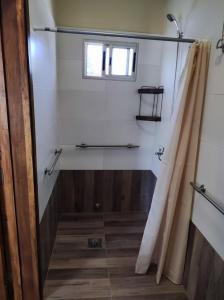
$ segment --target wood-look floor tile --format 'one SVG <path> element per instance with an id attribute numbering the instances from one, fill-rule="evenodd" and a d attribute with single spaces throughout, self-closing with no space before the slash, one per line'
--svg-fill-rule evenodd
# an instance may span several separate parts
<path id="1" fill-rule="evenodd" d="M 106 248 L 120 249 L 127 248 L 136 248 L 140 247 L 141 242 L 142 238 L 142 234 L 138 234 L 136 233 L 134 234 L 106 234 L 105 238 L 106 240 Z"/>
<path id="2" fill-rule="evenodd" d="M 96 299 L 97 300 L 97 299 L 104 300 L 110 300 L 113 298 L 111 297 L 99 297 L 101 298 L 97 297 L 88 298 L 84 297 L 86 298 L 75 298 L 75 300 L 92 300 Z M 55 300 L 55 299 L 59 300 L 63 300 L 65 298 L 56 298 L 48 297 L 45 299 L 50 300 Z M 74 300 L 74 298 L 66 298 L 66 300 Z"/>
<path id="3" fill-rule="evenodd" d="M 143 227 L 146 225 L 146 220 L 124 220 L 121 218 L 119 219 L 117 219 L 108 221 L 104 221 L 104 226 L 107 227 L 135 227 L 133 226 L 140 227 L 138 226 Z"/>
<path id="4" fill-rule="evenodd" d="M 177 293 L 173 294 L 162 294 L 158 295 L 158 294 L 151 295 L 147 295 L 129 296 L 124 296 L 118 297 L 114 296 L 113 295 L 112 300 L 188 300 L 186 294 L 184 293 L 175 294 Z"/>
<path id="5" fill-rule="evenodd" d="M 89 214 L 63 214 L 60 218 L 60 222 L 70 222 L 85 223 L 89 223 L 103 221 L 103 214 L 99 213 L 101 214 L 96 213 L 93 213 Z"/>
<path id="6" fill-rule="evenodd" d="M 139 252 L 139 248 L 132 248 L 128 249 L 107 249 L 106 252 L 106 257 L 110 258 L 123 257 L 135 257 L 137 258 Z"/>
<path id="7" fill-rule="evenodd" d="M 105 231 L 104 228 L 58 228 L 57 233 L 59 235 L 69 235 L 78 236 L 95 235 L 103 235 Z"/>
<path id="8" fill-rule="evenodd" d="M 117 258 L 107 258 L 107 262 L 108 268 L 112 268 L 125 267 L 134 267 L 136 263 L 136 257 L 119 257 Z"/>
<path id="9" fill-rule="evenodd" d="M 121 279 L 123 277 L 134 277 L 136 276 L 135 271 L 135 265 L 131 266 L 121 267 L 120 266 L 111 268 L 108 269 L 110 278 L 119 278 Z"/>
<path id="10" fill-rule="evenodd" d="M 99 248 L 91 249 L 86 246 L 86 243 L 83 247 L 77 248 L 76 244 L 65 244 L 61 243 L 56 245 L 54 250 L 52 254 L 52 258 L 53 258 L 55 253 L 55 257 L 62 257 L 66 256 L 67 252 L 71 257 L 73 252 L 74 254 L 73 258 L 79 257 L 79 252 L 81 256 L 81 257 L 98 258 L 102 257 L 101 258 L 105 257 L 104 252 L 105 254 L 105 249 L 103 248 Z"/>
<path id="11" fill-rule="evenodd" d="M 69 247 L 71 246 L 76 248 L 77 249 L 88 249 L 88 239 L 91 238 L 97 238 L 95 239 L 101 238 L 103 242 L 102 243 L 102 248 L 105 248 L 105 236 L 102 234 L 88 234 L 90 235 L 83 236 L 65 235 L 57 235 L 56 239 L 55 240 L 55 248 L 62 247 L 64 248 Z"/>
<path id="12" fill-rule="evenodd" d="M 156 280 L 154 275 L 141 275 L 135 274 L 135 276 L 127 276 L 115 277 L 111 278 L 111 281 L 112 289 L 116 289 L 133 288 L 137 288 L 141 287 L 152 286 L 156 285 Z"/>
<path id="13" fill-rule="evenodd" d="M 85 249 L 77 250 L 77 248 L 73 247 L 67 247 L 59 248 L 59 247 L 53 251 L 53 255 L 54 259 L 58 259 L 65 258 L 63 259 L 80 258 L 105 258 L 106 256 L 106 254 L 105 249 Z"/>
<path id="14" fill-rule="evenodd" d="M 128 221 L 137 221 L 142 220 L 146 221 L 147 219 L 147 213 L 141 212 L 120 213 L 119 212 L 117 213 L 105 213 L 104 216 L 104 221 L 113 221 L 117 220 Z"/>
<path id="15" fill-rule="evenodd" d="M 134 264 L 131 266 L 123 267 L 119 266 L 116 268 L 109 268 L 109 272 L 110 278 L 119 278 L 121 279 L 123 277 L 134 277 L 151 276 L 151 278 L 155 278 L 155 276 L 157 268 L 155 265 L 152 265 L 149 270 L 147 274 L 143 275 L 136 274 L 135 271 L 135 264 Z M 136 255 L 136 259 L 137 261 L 137 257 Z"/>
<path id="16" fill-rule="evenodd" d="M 101 298 L 97 297 L 88 298 L 84 297 L 86 298 L 66 298 L 66 300 L 75 300 L 73 299 L 78 300 L 92 300 L 96 299 L 97 300 L 97 299 L 104 300 L 110 300 L 113 298 L 111 297 L 99 297 Z M 65 298 L 56 298 L 52 297 L 43 298 L 46 300 L 55 300 L 55 299 L 59 300 L 63 300 Z"/>
<path id="17" fill-rule="evenodd" d="M 108 278 L 108 272 L 107 268 L 98 268 L 94 269 L 50 269 L 48 273 L 48 280 L 46 284 L 47 287 L 49 285 L 49 281 L 55 280 L 63 282 L 63 284 L 66 283 L 67 280 L 86 279 L 91 279 Z"/>
<path id="18" fill-rule="evenodd" d="M 156 285 L 155 278 L 156 268 L 152 266 L 147 275 L 135 275 L 135 266 L 143 233 L 146 220 L 148 214 L 142 213 L 108 213 L 106 214 L 90 214 L 86 215 L 74 214 L 68 214 L 64 215 L 59 225 L 54 249 L 51 260 L 47 280 L 45 286 L 45 300 L 90 300 L 94 299 L 103 300 L 148 300 L 187 300 L 183 287 L 174 285 L 168 280 L 163 278 L 160 286 Z M 88 238 L 102 238 L 103 242 L 103 249 L 92 249 L 88 248 Z"/>
<path id="19" fill-rule="evenodd" d="M 81 269 L 102 268 L 106 268 L 107 266 L 107 260 L 104 258 L 96 258 L 90 259 L 92 258 L 73 259 L 66 259 L 68 258 L 60 259 L 55 259 L 54 256 L 51 260 L 49 269 L 74 269 L 76 268 Z"/>
<path id="20" fill-rule="evenodd" d="M 105 230 L 105 234 L 118 234 L 122 232 L 122 234 L 128 234 L 143 233 L 144 231 L 144 226 L 110 226 L 106 226 L 104 232 Z"/>
<path id="21" fill-rule="evenodd" d="M 99 219 L 101 220 L 95 219 L 97 220 L 88 221 L 88 222 L 84 220 L 74 221 L 67 221 L 69 222 L 63 221 L 59 222 L 58 229 L 91 229 L 102 228 L 104 227 L 104 223 L 103 220 Z"/>
<path id="22" fill-rule="evenodd" d="M 178 286 L 171 283 L 166 279 L 163 279 L 160 285 L 156 285 L 155 278 L 156 277 L 152 275 L 150 276 L 139 276 L 137 275 L 133 277 L 111 278 L 111 286 L 112 296 L 118 297 L 127 296 L 141 296 L 152 295 L 177 294 L 183 294 L 184 290 L 183 286 Z"/>
<path id="23" fill-rule="evenodd" d="M 153 300 L 156 295 L 158 300 L 159 299 L 163 296 L 163 299 L 169 300 L 169 295 L 174 295 L 179 296 L 184 299 L 187 299 L 183 289 L 179 291 L 178 292 L 175 288 L 168 290 L 166 287 L 165 289 L 161 287 L 159 288 L 154 285 L 155 286 L 150 287 L 146 286 L 145 287 L 133 288 L 130 287 L 122 289 L 112 289 L 112 295 L 113 299 L 117 297 L 120 297 L 122 300 L 122 297 L 135 297 L 137 298 L 135 299 L 140 299 L 136 297 L 142 296 L 151 296 L 151 297 Z M 185 296 L 185 298 L 182 297 Z"/>
<path id="24" fill-rule="evenodd" d="M 107 297 L 110 297 L 111 293 L 110 292 L 110 284 L 109 279 L 94 279 L 88 280 L 82 279 L 84 280 L 75 280 L 68 284 L 63 284 L 63 281 L 51 281 L 47 282 L 47 286 L 45 288 L 45 299 L 52 299 L 50 298 L 57 299 L 81 299 L 92 298 L 99 299 Z"/>

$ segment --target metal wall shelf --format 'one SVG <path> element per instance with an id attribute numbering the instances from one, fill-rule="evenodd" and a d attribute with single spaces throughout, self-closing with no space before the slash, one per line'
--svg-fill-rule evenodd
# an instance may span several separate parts
<path id="1" fill-rule="evenodd" d="M 163 100 L 164 88 L 161 86 L 157 87 L 153 86 L 142 86 L 139 90 L 138 88 L 138 92 L 140 96 L 139 113 L 140 114 L 136 116 L 136 120 L 143 121 L 161 122 L 161 116 L 162 112 Z M 152 110 L 151 115 L 143 115 L 141 114 L 142 106 L 143 95 L 147 95 L 145 94 L 152 95 L 153 95 Z"/>
<path id="2" fill-rule="evenodd" d="M 163 94 L 164 92 L 164 88 L 160 88 L 159 86 L 159 88 L 153 87 L 147 88 L 149 87 L 143 87 L 139 89 L 138 88 L 138 93 L 141 94 L 155 94 L 153 95 Z"/>
<path id="3" fill-rule="evenodd" d="M 153 116 L 148 116 L 138 115 L 137 117 L 136 115 L 136 120 L 146 121 L 161 122 L 161 117 Z"/>

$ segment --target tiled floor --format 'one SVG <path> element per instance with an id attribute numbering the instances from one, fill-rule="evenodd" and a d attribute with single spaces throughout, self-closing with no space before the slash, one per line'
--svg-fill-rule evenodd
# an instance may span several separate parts
<path id="1" fill-rule="evenodd" d="M 67 214 L 62 216 L 59 226 L 44 292 L 45 298 L 49 300 L 56 299 L 84 299 L 88 300 L 92 299 L 107 300 L 111 299 L 116 300 L 144 300 L 148 299 L 155 300 L 187 300 L 183 287 L 174 285 L 164 278 L 158 287 L 155 282 L 155 270 L 151 270 L 147 275 L 139 276 L 134 273 L 134 268 L 146 220 L 146 215 L 142 213 L 118 214 L 109 214 L 81 215 Z M 88 238 L 102 238 L 103 242 L 103 249 L 92 249 L 88 248 Z"/>

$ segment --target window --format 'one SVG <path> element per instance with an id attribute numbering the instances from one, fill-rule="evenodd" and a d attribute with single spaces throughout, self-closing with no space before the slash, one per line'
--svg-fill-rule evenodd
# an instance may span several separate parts
<path id="1" fill-rule="evenodd" d="M 84 72 L 83 77 L 86 78 L 100 79 L 123 80 L 132 81 L 136 80 L 136 73 L 137 53 L 138 45 L 133 43 L 132 44 L 128 44 L 113 42 L 91 41 L 84 41 L 84 66 L 83 70 Z"/>

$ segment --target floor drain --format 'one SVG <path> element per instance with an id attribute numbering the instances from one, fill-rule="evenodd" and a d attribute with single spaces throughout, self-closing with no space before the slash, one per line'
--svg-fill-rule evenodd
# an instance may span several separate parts
<path id="1" fill-rule="evenodd" d="M 94 238 L 92 239 L 88 239 L 88 248 L 102 248 L 102 238 Z"/>

